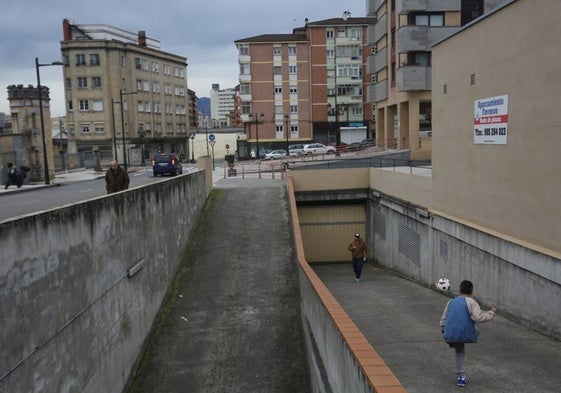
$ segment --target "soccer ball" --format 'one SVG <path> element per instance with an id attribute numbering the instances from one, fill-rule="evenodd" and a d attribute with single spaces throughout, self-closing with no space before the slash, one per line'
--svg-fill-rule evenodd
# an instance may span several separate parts
<path id="1" fill-rule="evenodd" d="M 439 278 L 436 284 L 437 289 L 438 289 L 443 292 L 448 292 L 450 289 L 451 283 L 449 279 L 445 278 Z"/>

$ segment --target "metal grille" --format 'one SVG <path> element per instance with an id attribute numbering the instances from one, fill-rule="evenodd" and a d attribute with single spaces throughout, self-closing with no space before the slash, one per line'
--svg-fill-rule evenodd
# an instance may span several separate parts
<path id="1" fill-rule="evenodd" d="M 420 265 L 420 235 L 408 227 L 404 224 L 400 223 L 399 225 L 398 246 L 399 250 L 406 254 L 415 264 Z"/>

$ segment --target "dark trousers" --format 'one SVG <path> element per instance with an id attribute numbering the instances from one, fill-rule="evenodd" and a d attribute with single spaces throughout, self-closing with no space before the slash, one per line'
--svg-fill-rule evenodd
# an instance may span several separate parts
<path id="1" fill-rule="evenodd" d="M 356 279 L 360 279 L 362 271 L 363 265 L 363 259 L 361 258 L 357 259 L 353 258 L 352 260 L 353 268 L 355 276 Z"/>

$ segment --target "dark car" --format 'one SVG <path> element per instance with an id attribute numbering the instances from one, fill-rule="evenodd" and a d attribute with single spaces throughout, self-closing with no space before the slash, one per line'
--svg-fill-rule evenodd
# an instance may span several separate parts
<path id="1" fill-rule="evenodd" d="M 178 174 L 182 174 L 182 166 L 175 154 L 158 153 L 152 158 L 153 174 L 155 176 L 167 174 L 174 175 Z"/>

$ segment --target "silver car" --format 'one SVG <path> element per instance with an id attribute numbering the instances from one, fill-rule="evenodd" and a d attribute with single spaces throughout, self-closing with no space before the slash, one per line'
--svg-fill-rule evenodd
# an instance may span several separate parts
<path id="1" fill-rule="evenodd" d="M 336 150 L 334 146 L 327 146 L 323 144 L 319 143 L 311 143 L 313 144 L 308 144 L 304 146 L 302 154 L 309 156 L 311 155 L 318 154 L 333 154 L 337 151 Z"/>

